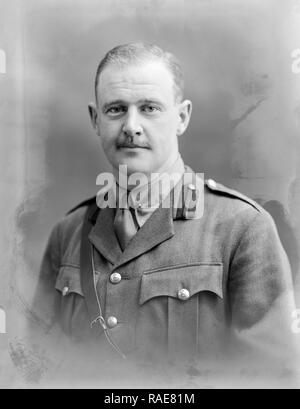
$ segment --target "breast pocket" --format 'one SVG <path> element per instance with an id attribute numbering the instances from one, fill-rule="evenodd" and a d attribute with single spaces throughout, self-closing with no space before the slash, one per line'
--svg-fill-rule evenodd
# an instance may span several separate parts
<path id="1" fill-rule="evenodd" d="M 139 302 L 143 309 L 149 309 L 149 321 L 158 329 L 165 333 L 165 340 L 167 341 L 169 353 L 179 355 L 183 353 L 193 355 L 199 350 L 200 343 L 205 341 L 200 335 L 206 331 L 211 331 L 211 327 L 215 321 L 214 316 L 216 315 L 223 298 L 222 281 L 222 263 L 194 263 L 194 264 L 175 266 L 145 272 L 142 277 L 140 297 Z M 154 322 L 154 316 L 157 321 L 156 326 Z"/>
<path id="2" fill-rule="evenodd" d="M 59 314 L 59 320 L 64 331 L 68 335 L 69 335 L 81 338 L 88 328 L 88 317 L 84 297 L 81 285 L 80 268 L 76 266 L 68 265 L 62 265 L 60 268 L 56 281 L 55 287 L 59 294 L 60 302 L 58 314 Z"/>

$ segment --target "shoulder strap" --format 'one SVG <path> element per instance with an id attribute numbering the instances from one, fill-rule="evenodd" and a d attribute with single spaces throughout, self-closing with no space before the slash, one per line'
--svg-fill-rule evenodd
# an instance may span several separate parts
<path id="1" fill-rule="evenodd" d="M 211 179 L 209 179 L 204 182 L 209 190 L 217 194 L 219 194 L 239 199 L 247 203 L 253 207 L 260 212 L 264 209 L 256 202 L 245 195 L 235 190 L 229 188 L 225 186 L 220 183 L 218 183 Z"/>

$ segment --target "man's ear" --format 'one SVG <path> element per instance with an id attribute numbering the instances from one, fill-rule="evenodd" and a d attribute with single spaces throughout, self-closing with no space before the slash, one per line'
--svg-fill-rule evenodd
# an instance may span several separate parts
<path id="1" fill-rule="evenodd" d="M 97 135 L 99 135 L 98 115 L 98 112 L 97 107 L 95 103 L 92 102 L 88 104 L 88 107 L 89 113 L 93 128 L 96 130 Z"/>
<path id="2" fill-rule="evenodd" d="M 179 113 L 180 121 L 178 125 L 177 132 L 177 136 L 181 136 L 184 133 L 188 126 L 190 119 L 192 111 L 192 102 L 189 100 L 184 100 L 184 101 L 180 103 L 178 109 L 179 109 Z"/>

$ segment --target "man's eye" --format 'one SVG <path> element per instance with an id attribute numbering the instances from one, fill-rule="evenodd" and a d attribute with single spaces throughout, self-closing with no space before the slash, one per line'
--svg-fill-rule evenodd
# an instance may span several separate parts
<path id="1" fill-rule="evenodd" d="M 151 105 L 145 105 L 141 107 L 141 109 L 143 112 L 150 113 L 155 113 L 160 110 L 159 109 L 159 108 L 155 106 Z"/>
<path id="2" fill-rule="evenodd" d="M 121 113 L 125 112 L 125 107 L 123 106 L 115 106 L 108 108 L 106 112 L 107 113 L 113 115 L 117 115 Z"/>

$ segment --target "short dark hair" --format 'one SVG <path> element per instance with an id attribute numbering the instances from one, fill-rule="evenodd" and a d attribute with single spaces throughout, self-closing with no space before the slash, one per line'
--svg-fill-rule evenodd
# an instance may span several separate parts
<path id="1" fill-rule="evenodd" d="M 110 64 L 117 65 L 122 67 L 129 64 L 143 62 L 147 59 L 158 60 L 163 62 L 172 75 L 174 83 L 174 88 L 175 100 L 179 102 L 182 101 L 184 89 L 184 78 L 181 66 L 177 58 L 172 53 L 164 51 L 156 45 L 152 44 L 146 44 L 140 42 L 136 43 L 130 43 L 117 46 L 107 52 L 103 59 L 100 62 L 97 69 L 95 81 L 95 94 L 97 104 L 98 102 L 98 97 L 97 92 L 100 75 L 104 68 Z"/>

